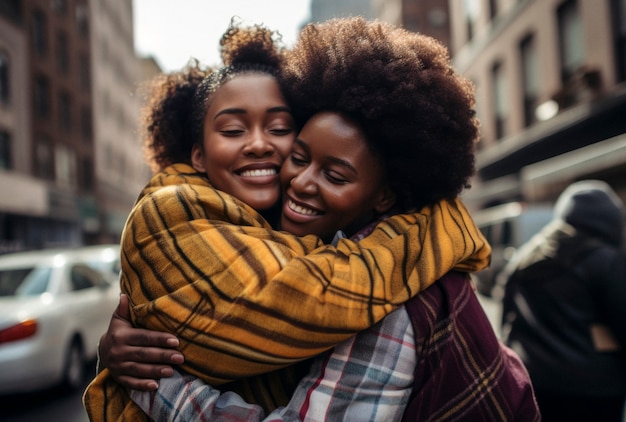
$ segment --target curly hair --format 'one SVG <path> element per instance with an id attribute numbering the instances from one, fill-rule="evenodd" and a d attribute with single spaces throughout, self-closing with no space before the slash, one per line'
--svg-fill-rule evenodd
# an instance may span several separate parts
<path id="1" fill-rule="evenodd" d="M 194 144 L 202 144 L 204 119 L 213 94 L 223 84 L 237 75 L 244 73 L 260 73 L 277 77 L 281 65 L 282 49 L 279 45 L 281 39 L 279 33 L 258 25 L 243 28 L 234 18 L 220 41 L 223 66 L 218 69 L 204 68 L 194 58 L 180 71 L 159 75 L 146 84 L 147 99 L 141 111 L 142 141 L 146 158 L 153 172 L 157 172 L 174 163 L 190 163 L 192 149 Z"/>
<path id="2" fill-rule="evenodd" d="M 142 142 L 146 159 L 152 171 L 157 172 L 174 163 L 190 163 L 191 153 L 193 143 L 187 117 L 191 115 L 192 100 L 197 87 L 212 71 L 204 68 L 195 60 L 191 60 L 187 66 L 180 71 L 159 75 L 151 80 L 145 87 L 148 92 L 146 101 L 141 112 Z"/>
<path id="3" fill-rule="evenodd" d="M 211 74 L 200 83 L 195 94 L 192 107 L 191 124 L 192 136 L 195 143 L 202 144 L 204 118 L 212 99 L 212 94 L 225 83 L 238 75 L 254 73 L 268 75 L 275 78 L 282 92 L 284 88 L 278 78 L 280 71 L 284 50 L 281 44 L 282 38 L 279 32 L 271 30 L 261 25 L 254 25 L 244 28 L 234 17 L 229 27 L 220 41 L 221 51 L 221 56 L 224 66 Z"/>
<path id="4" fill-rule="evenodd" d="M 323 23 L 309 24 L 303 29 L 295 46 L 286 52 L 283 74 L 286 98 L 294 111 L 294 116 L 300 125 L 318 111 L 335 111 L 343 113 L 356 121 L 362 127 L 371 150 L 380 157 L 386 170 L 391 189 L 396 193 L 400 210 L 410 210 L 443 199 L 456 197 L 464 188 L 469 188 L 469 181 L 475 170 L 475 145 L 478 138 L 478 123 L 474 108 L 475 103 L 472 83 L 455 72 L 451 65 L 447 50 L 442 44 L 433 38 L 377 21 L 368 21 L 360 17 L 332 19 Z"/>

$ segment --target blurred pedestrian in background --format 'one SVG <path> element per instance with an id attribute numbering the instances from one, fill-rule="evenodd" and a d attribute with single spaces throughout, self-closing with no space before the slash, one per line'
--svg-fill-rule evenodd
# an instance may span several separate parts
<path id="1" fill-rule="evenodd" d="M 538 402 L 544 421 L 623 421 L 623 410 L 626 393 L 626 268 L 623 249 L 625 211 L 623 203 L 607 183 L 597 180 L 587 180 L 574 183 L 565 189 L 555 204 L 553 220 L 520 249 L 505 269 L 502 279 L 507 281 L 503 303 L 503 341 L 519 354 L 527 367 L 534 385 Z"/>

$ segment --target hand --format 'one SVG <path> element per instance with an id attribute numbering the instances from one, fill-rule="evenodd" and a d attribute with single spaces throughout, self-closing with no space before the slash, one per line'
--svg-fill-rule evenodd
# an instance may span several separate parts
<path id="1" fill-rule="evenodd" d="M 142 391 L 150 391 L 158 389 L 158 380 L 163 377 L 170 377 L 173 373 L 172 365 L 184 363 L 184 356 L 174 349 L 179 345 L 179 340 L 172 334 L 144 329 L 134 328 L 130 321 L 129 305 L 127 296 L 123 294 L 120 297 L 120 302 L 113 315 L 107 332 L 101 337 L 99 345 L 99 366 L 110 370 L 113 379 L 125 387 Z"/>

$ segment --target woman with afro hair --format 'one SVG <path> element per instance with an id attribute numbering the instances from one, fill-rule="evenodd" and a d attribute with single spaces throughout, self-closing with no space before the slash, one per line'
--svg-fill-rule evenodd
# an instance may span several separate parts
<path id="1" fill-rule="evenodd" d="M 281 228 L 296 234 L 316 233 L 324 238 L 340 229 L 356 241 L 370 233 L 374 226 L 392 214 L 411 211 L 437 201 L 455 198 L 467 185 L 474 168 L 474 144 L 478 134 L 472 85 L 452 70 L 446 50 L 437 40 L 380 22 L 348 17 L 305 26 L 294 48 L 286 52 L 283 74 L 286 97 L 292 106 L 296 120 L 304 124 L 290 156 L 281 170 L 283 197 Z M 303 378 L 289 404 L 269 415 L 266 420 L 334 421 L 339 420 L 459 420 L 536 421 L 540 418 L 528 374 L 518 357 L 499 342 L 475 294 L 468 274 L 452 271 L 371 328 L 337 345 L 333 350 L 316 358 L 308 375 Z M 222 395 L 194 377 L 177 372 L 173 377 L 162 379 L 157 392 L 131 392 L 131 397 L 155 420 L 193 420 L 225 417 L 229 420 L 260 420 L 264 411 L 257 406 L 247 404 L 231 392 Z M 383 185 L 393 205 L 369 214 L 369 220 L 351 208 L 347 185 L 378 195 L 377 184 Z M 368 179 L 373 173 L 379 180 Z"/>
<path id="2" fill-rule="evenodd" d="M 287 403 L 293 390 L 287 380 L 295 378 L 296 366 L 368 328 L 454 268 L 463 271 L 474 271 L 488 264 L 489 248 L 457 196 L 471 174 L 470 164 L 456 189 L 431 199 L 429 205 L 385 218 L 363 240 L 340 239 L 333 245 L 326 245 L 318 235 L 299 236 L 272 229 L 268 220 L 279 203 L 280 187 L 278 172 L 291 151 L 296 127 L 281 88 L 281 53 L 275 47 L 271 31 L 259 26 L 244 29 L 232 24 L 223 39 L 224 67 L 213 71 L 191 73 L 173 84 L 172 103 L 176 114 L 161 113 L 163 120 L 155 121 L 149 150 L 159 170 L 141 193 L 128 218 L 121 240 L 121 288 L 127 297 L 133 326 L 175 334 L 185 361 L 179 368 L 213 385 L 235 390 L 269 410 Z M 84 403 L 91 420 L 147 420 L 147 416 L 129 399 L 127 390 L 112 377 L 110 365 L 106 365 L 84 394 Z M 184 100 L 194 84 L 191 108 Z M 190 87 L 178 90 L 178 82 Z M 109 348 L 102 344 L 101 353 Z M 175 106 L 182 97 L 183 105 Z"/>

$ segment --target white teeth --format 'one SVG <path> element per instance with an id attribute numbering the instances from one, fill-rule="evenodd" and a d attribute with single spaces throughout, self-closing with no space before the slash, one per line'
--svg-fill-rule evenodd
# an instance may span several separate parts
<path id="1" fill-rule="evenodd" d="M 290 202 L 289 200 L 288 205 L 289 208 L 297 213 L 305 215 L 316 215 L 320 214 L 318 212 L 298 205 L 291 201 Z"/>
<path id="2" fill-rule="evenodd" d="M 276 175 L 277 173 L 276 169 L 259 169 L 255 170 L 248 170 L 241 173 L 240 175 L 244 177 L 256 177 L 269 176 Z"/>

